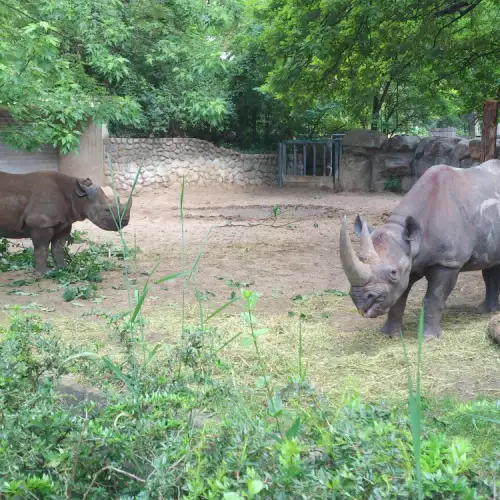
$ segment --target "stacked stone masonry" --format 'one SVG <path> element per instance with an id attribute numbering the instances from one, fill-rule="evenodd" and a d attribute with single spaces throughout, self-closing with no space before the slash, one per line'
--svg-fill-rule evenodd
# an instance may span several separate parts
<path id="1" fill-rule="evenodd" d="M 349 131 L 343 138 L 343 154 L 340 167 L 340 189 L 344 191 L 351 191 L 380 192 L 387 189 L 389 181 L 398 183 L 402 192 L 407 192 L 413 185 L 431 166 L 443 164 L 458 168 L 470 168 L 480 164 L 481 146 L 481 140 L 476 138 L 472 139 L 463 137 L 437 137 L 395 136 L 388 138 L 385 134 L 375 131 L 358 129 Z M 497 150 L 500 154 L 500 143 Z"/>
<path id="2" fill-rule="evenodd" d="M 105 163 L 104 168 L 108 185 L 111 184 L 111 176 L 108 165 L 108 155 L 111 163 L 117 191 L 129 191 L 140 167 L 142 166 L 135 189 L 135 194 L 157 188 L 180 185 L 184 176 L 185 185 L 207 186 L 212 185 L 270 185 L 276 182 L 278 173 L 277 154 L 243 154 L 218 147 L 206 141 L 190 138 L 107 138 L 105 142 Z"/>

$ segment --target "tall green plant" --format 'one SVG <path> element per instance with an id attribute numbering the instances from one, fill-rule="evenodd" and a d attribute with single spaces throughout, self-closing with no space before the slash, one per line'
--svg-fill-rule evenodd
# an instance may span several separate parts
<path id="1" fill-rule="evenodd" d="M 411 373 L 409 360 L 402 332 L 401 333 L 401 339 L 405 360 L 407 366 L 408 388 L 408 403 L 412 438 L 415 466 L 415 472 L 416 476 L 419 500 L 424 498 L 423 493 L 423 489 L 421 467 L 421 420 L 422 416 L 421 409 L 421 360 L 423 339 L 424 323 L 424 317 L 425 301 L 422 304 L 418 329 L 418 334 L 417 343 L 418 347 L 417 354 L 417 362 L 415 388 L 413 386 L 413 379 Z"/>

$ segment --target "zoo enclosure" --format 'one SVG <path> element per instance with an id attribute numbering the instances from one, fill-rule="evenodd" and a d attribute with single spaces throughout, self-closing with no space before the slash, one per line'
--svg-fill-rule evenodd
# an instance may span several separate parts
<path id="1" fill-rule="evenodd" d="M 332 134 L 332 137 L 323 139 L 302 139 L 281 141 L 278 146 L 279 186 L 283 187 L 285 183 L 285 175 L 296 176 L 316 176 L 333 177 L 334 184 L 338 184 L 340 163 L 342 152 L 342 138 L 344 134 Z"/>

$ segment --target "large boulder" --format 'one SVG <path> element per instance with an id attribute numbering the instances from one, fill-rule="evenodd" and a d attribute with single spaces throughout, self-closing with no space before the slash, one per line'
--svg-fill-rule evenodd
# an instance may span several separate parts
<path id="1" fill-rule="evenodd" d="M 487 334 L 490 338 L 493 341 L 499 344 L 500 344 L 500 314 L 497 313 L 492 317 L 488 323 L 487 328 Z"/>
<path id="2" fill-rule="evenodd" d="M 470 159 L 469 140 L 465 139 L 461 139 L 455 146 L 451 154 L 451 166 L 462 167 L 462 162 L 468 159 Z"/>
<path id="3" fill-rule="evenodd" d="M 475 160 L 480 161 L 482 152 L 481 141 L 480 139 L 474 139 L 469 142 L 469 147 L 470 157 Z"/>
<path id="4" fill-rule="evenodd" d="M 387 135 L 380 132 L 366 129 L 353 129 L 346 133 L 343 138 L 343 146 L 347 148 L 352 147 L 374 149 L 381 149 L 385 147 L 388 141 Z"/>
<path id="5" fill-rule="evenodd" d="M 342 155 L 339 173 L 339 186 L 342 191 L 370 191 L 372 182 L 372 161 L 363 148 L 351 148 L 348 150 L 344 150 L 344 154 Z"/>
<path id="6" fill-rule="evenodd" d="M 461 140 L 459 137 L 437 137 L 433 138 L 425 145 L 423 154 L 426 156 L 440 158 L 444 158 L 450 155 L 453 151 L 455 147 Z"/>
<path id="7" fill-rule="evenodd" d="M 413 168 L 418 178 L 428 169 L 437 164 L 446 164 L 451 166 L 460 167 L 460 159 L 462 154 L 468 154 L 465 147 L 462 139 L 458 137 L 428 137 L 421 140 L 417 148 L 413 161 Z"/>
<path id="8" fill-rule="evenodd" d="M 479 163 L 481 160 L 482 150 L 481 139 L 474 139 L 469 142 L 470 159 L 471 158 L 478 161 Z M 497 140 L 497 158 L 500 158 L 500 141 Z"/>
<path id="9" fill-rule="evenodd" d="M 411 176 L 412 172 L 411 164 L 412 164 L 413 152 L 387 153 L 382 152 L 377 154 L 373 157 L 372 168 L 372 190 L 379 192 L 384 191 L 387 180 L 392 176 L 398 177 L 400 184 L 403 177 Z"/>
<path id="10" fill-rule="evenodd" d="M 388 150 L 398 152 L 412 152 L 416 150 L 419 144 L 420 140 L 419 136 L 401 135 L 396 135 L 391 138 L 388 143 Z"/>

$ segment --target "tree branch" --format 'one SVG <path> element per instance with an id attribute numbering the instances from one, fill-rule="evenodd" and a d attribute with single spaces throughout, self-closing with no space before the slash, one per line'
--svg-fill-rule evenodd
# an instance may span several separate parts
<path id="1" fill-rule="evenodd" d="M 105 466 L 98 471 L 95 475 L 90 485 L 85 493 L 82 498 L 84 500 L 87 498 L 93 486 L 97 480 L 98 476 L 103 472 L 107 470 L 113 471 L 120 474 L 124 475 L 141 483 L 141 484 L 145 484 L 147 481 L 135 475 L 117 468 L 110 466 Z"/>
<path id="2" fill-rule="evenodd" d="M 480 4 L 482 0 L 475 0 L 472 4 L 467 1 L 455 2 L 448 7 L 436 12 L 435 17 L 437 18 L 446 16 L 454 14 L 458 12 L 460 15 L 458 19 L 464 16 L 475 8 Z M 464 10 L 460 10 L 464 8 Z"/>

